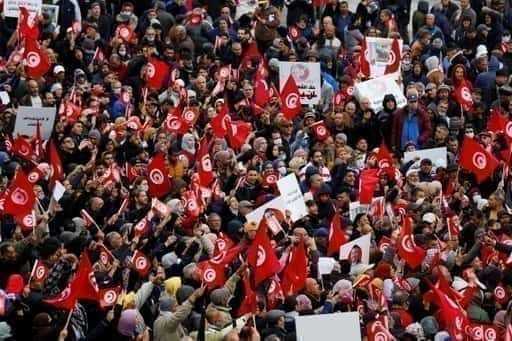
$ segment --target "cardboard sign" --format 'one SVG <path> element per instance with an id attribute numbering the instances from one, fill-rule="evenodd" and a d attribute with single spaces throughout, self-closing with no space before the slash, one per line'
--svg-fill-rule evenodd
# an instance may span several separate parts
<path id="1" fill-rule="evenodd" d="M 58 25 L 59 6 L 55 5 L 53 5 L 43 4 L 41 8 L 42 13 L 47 13 L 50 19 L 50 22 L 54 24 L 54 25 Z"/>
<path id="2" fill-rule="evenodd" d="M 319 276 L 331 274 L 334 268 L 336 261 L 334 258 L 330 257 L 319 257 L 318 264 L 318 270 Z"/>
<path id="3" fill-rule="evenodd" d="M 279 190 L 281 194 L 282 200 L 285 206 L 291 213 L 291 218 L 293 222 L 297 221 L 307 215 L 307 209 L 305 203 L 304 197 L 298 183 L 296 176 L 293 173 L 277 181 L 277 185 Z"/>
<path id="4" fill-rule="evenodd" d="M 350 259 L 353 255 L 351 253 L 355 246 L 359 247 L 361 254 L 356 258 L 359 258 L 358 262 L 365 264 L 369 264 L 370 252 L 371 234 L 369 233 L 365 235 L 350 242 L 345 244 L 340 247 L 340 260 L 346 259 L 350 261 Z M 353 256 L 356 257 L 356 255 Z"/>
<path id="5" fill-rule="evenodd" d="M 286 212 L 286 207 L 283 200 L 282 201 L 282 196 L 279 196 L 259 207 L 248 214 L 246 216 L 247 221 L 250 222 L 254 222 L 258 224 L 259 224 L 265 213 L 268 209 L 273 208 L 271 209 L 276 209 L 284 213 Z"/>
<path id="6" fill-rule="evenodd" d="M 296 331 L 297 341 L 337 341 L 341 340 L 360 341 L 361 339 L 359 313 L 357 312 L 349 312 L 345 313 L 337 313 L 318 315 L 308 315 L 295 317 Z"/>
<path id="7" fill-rule="evenodd" d="M 321 78 L 320 63 L 288 62 L 279 62 L 279 72 L 280 90 L 282 90 L 290 74 L 292 75 L 298 87 L 301 99 L 301 104 L 306 105 L 315 105 L 319 103 L 321 95 Z"/>
<path id="8" fill-rule="evenodd" d="M 351 221 L 354 221 L 357 215 L 361 213 L 365 213 L 368 211 L 369 205 L 365 204 L 361 205 L 359 201 L 354 201 L 356 202 L 350 202 L 349 205 L 349 217 Z"/>
<path id="9" fill-rule="evenodd" d="M 59 181 L 57 180 L 55 183 L 55 185 L 53 191 L 52 196 L 57 202 L 61 199 L 64 194 L 66 189 L 64 185 Z"/>
<path id="10" fill-rule="evenodd" d="M 424 149 L 411 152 L 404 152 L 404 164 L 414 159 L 419 156 L 420 161 L 424 159 L 430 159 L 435 167 L 442 167 L 446 168 L 447 164 L 447 147 L 436 148 Z"/>
<path id="11" fill-rule="evenodd" d="M 5 17 L 19 17 L 19 7 L 26 7 L 30 13 L 39 13 L 41 9 L 42 5 L 42 0 L 4 0 L 3 8 L 3 12 Z"/>
<path id="12" fill-rule="evenodd" d="M 390 94 L 394 95 L 397 102 L 397 107 L 400 108 L 404 107 L 408 103 L 401 89 L 394 79 L 396 78 L 392 75 L 388 75 L 356 84 L 354 88 L 354 95 L 359 102 L 364 98 L 368 98 L 370 102 L 370 108 L 377 112 L 383 109 L 382 103 L 385 95 Z"/>
<path id="13" fill-rule="evenodd" d="M 14 131 L 13 136 L 22 135 L 30 137 L 35 137 L 38 121 L 40 125 L 41 136 L 43 140 L 48 140 L 52 133 L 56 114 L 56 107 L 45 107 L 41 108 L 27 107 L 20 106 L 17 111 Z"/>

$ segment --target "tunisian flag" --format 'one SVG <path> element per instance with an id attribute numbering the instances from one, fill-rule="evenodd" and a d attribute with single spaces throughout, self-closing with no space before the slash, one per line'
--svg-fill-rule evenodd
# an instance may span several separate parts
<path id="1" fill-rule="evenodd" d="M 262 108 L 267 104 L 270 99 L 268 83 L 265 79 L 257 79 L 256 81 L 255 79 L 254 96 L 254 103 L 258 106 Z"/>
<path id="2" fill-rule="evenodd" d="M 39 44 L 36 40 L 32 39 L 26 39 L 25 41 L 24 58 L 26 62 L 25 70 L 28 77 L 37 79 L 41 77 L 47 73 L 50 68 L 51 64 L 48 56 L 46 52 L 42 50 Z"/>
<path id="3" fill-rule="evenodd" d="M 229 144 L 233 149 L 238 150 L 242 147 L 245 142 L 252 131 L 252 127 L 251 123 L 242 121 L 232 121 L 228 127 L 228 140 Z"/>
<path id="4" fill-rule="evenodd" d="M 165 163 L 164 155 L 162 153 L 158 153 L 150 162 L 148 165 L 148 174 L 149 194 L 151 197 L 155 197 L 160 198 L 167 194 L 171 189 L 171 184 L 167 174 Z"/>
<path id="5" fill-rule="evenodd" d="M 415 244 L 414 237 L 412 233 L 411 217 L 404 217 L 404 223 L 402 227 L 399 241 L 398 246 L 398 255 L 413 269 L 417 268 L 420 265 L 424 258 L 426 253 L 425 250 Z"/>
<path id="6" fill-rule="evenodd" d="M 218 138 L 224 138 L 228 132 L 231 121 L 230 117 L 228 114 L 229 110 L 226 104 L 224 104 L 220 111 L 217 114 L 217 115 L 212 118 L 211 123 L 212 128 L 214 136 Z"/>
<path id="7" fill-rule="evenodd" d="M 359 58 L 360 66 L 360 71 L 366 78 L 370 77 L 370 65 L 368 60 L 369 52 L 366 40 L 364 37 L 362 44 Z"/>
<path id="8" fill-rule="evenodd" d="M 20 169 L 16 174 L 11 184 L 6 192 L 9 194 L 5 197 L 4 210 L 4 214 L 10 214 L 14 216 L 22 215 L 30 212 L 33 208 L 35 201 L 35 196 L 33 191 L 33 187 L 27 178 L 26 174 Z"/>
<path id="9" fill-rule="evenodd" d="M 25 39 L 38 40 L 40 34 L 39 25 L 36 14 L 31 16 L 28 10 L 24 6 L 19 8 L 18 28 L 21 40 Z"/>
<path id="10" fill-rule="evenodd" d="M 472 87 L 469 81 L 465 80 L 461 81 L 459 84 L 455 86 L 453 94 L 454 98 L 464 111 L 470 111 L 473 106 L 472 91 Z"/>
<path id="11" fill-rule="evenodd" d="M 198 149 L 197 157 L 198 161 L 197 165 L 200 183 L 201 186 L 208 187 L 212 182 L 214 178 L 214 172 L 213 174 L 212 164 L 208 148 L 209 142 L 205 137 L 200 142 L 199 151 Z"/>
<path id="12" fill-rule="evenodd" d="M 156 89 L 160 89 L 163 85 L 164 81 L 168 78 L 169 70 L 169 66 L 163 61 L 154 57 L 150 57 L 147 62 L 145 71 L 146 81 L 149 88 Z"/>
<path id="13" fill-rule="evenodd" d="M 339 253 L 340 246 L 346 243 L 347 239 L 343 230 L 342 226 L 342 222 L 340 214 L 337 211 L 333 216 L 331 220 L 329 231 L 328 250 L 328 257 Z"/>
<path id="14" fill-rule="evenodd" d="M 300 242 L 299 244 L 293 247 L 290 253 L 289 257 L 289 261 L 283 271 L 282 284 L 283 291 L 288 294 L 293 295 L 300 291 L 304 287 L 305 281 L 307 277 L 307 257 L 304 242 Z"/>
<path id="15" fill-rule="evenodd" d="M 323 120 L 320 120 L 310 125 L 310 129 L 311 129 L 316 139 L 320 141 L 323 141 L 329 137 L 330 135 L 329 131 L 326 126 Z"/>
<path id="16" fill-rule="evenodd" d="M 49 162 L 51 170 L 51 174 L 50 181 L 51 187 L 58 180 L 62 180 L 64 173 L 61 160 L 59 154 L 55 145 L 51 139 L 48 144 L 48 152 Z"/>
<path id="17" fill-rule="evenodd" d="M 386 64 L 385 74 L 393 73 L 398 71 L 400 66 L 401 57 L 401 53 L 399 44 L 398 39 L 394 38 L 391 46 L 391 50 L 389 54 L 389 58 L 387 66 Z"/>
<path id="18" fill-rule="evenodd" d="M 214 257 L 208 260 L 198 263 L 198 268 L 200 269 L 202 281 L 209 289 L 220 287 L 226 282 L 225 269 L 239 254 L 241 251 L 241 247 L 237 246 L 225 251 L 220 252 Z"/>
<path id="19" fill-rule="evenodd" d="M 257 309 L 257 300 L 256 295 L 253 289 L 252 289 L 249 276 L 246 274 L 242 277 L 243 293 L 244 297 L 240 306 L 237 310 L 235 314 L 236 317 L 241 316 L 248 313 L 255 313 Z"/>
<path id="20" fill-rule="evenodd" d="M 261 282 L 275 274 L 276 274 L 280 267 L 279 261 L 275 254 L 267 234 L 267 225 L 266 218 L 263 218 L 260 223 L 254 240 L 248 249 L 247 258 L 248 263 L 251 267 L 254 274 L 254 283 L 257 287 Z"/>
<path id="21" fill-rule="evenodd" d="M 91 264 L 87 254 L 83 253 L 81 257 L 79 265 L 77 274 L 73 282 L 72 287 L 76 285 L 76 295 L 77 299 L 83 299 L 96 301 L 99 300 L 99 291 Z"/>
<path id="22" fill-rule="evenodd" d="M 361 204 L 371 204 L 372 202 L 374 192 L 377 184 L 379 180 L 378 173 L 379 170 L 375 169 L 365 169 L 361 171 L 359 182 L 359 200 Z"/>
<path id="23" fill-rule="evenodd" d="M 148 275 L 151 268 L 151 263 L 147 256 L 139 250 L 135 250 L 135 251 L 132 257 L 131 261 L 134 267 L 135 271 L 137 271 L 141 277 L 145 277 Z"/>
<path id="24" fill-rule="evenodd" d="M 460 163 L 461 167 L 469 171 L 475 175 L 477 182 L 481 182 L 491 176 L 498 165 L 496 158 L 487 151 L 477 142 L 473 139 L 466 137 L 463 142 L 460 153 Z"/>
<path id="25" fill-rule="evenodd" d="M 28 140 L 21 136 L 17 136 L 12 142 L 11 152 L 15 154 L 14 155 L 18 156 L 24 159 L 29 161 L 35 159 L 34 152 L 32 146 Z"/>
<path id="26" fill-rule="evenodd" d="M 290 75 L 287 80 L 282 90 L 280 95 L 282 103 L 282 111 L 284 115 L 287 119 L 291 120 L 297 115 L 301 112 L 301 105 L 300 94 L 296 83 L 292 75 Z"/>

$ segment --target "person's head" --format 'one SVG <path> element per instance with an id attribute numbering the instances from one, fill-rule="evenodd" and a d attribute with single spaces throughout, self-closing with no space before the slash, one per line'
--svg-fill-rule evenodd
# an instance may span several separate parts
<path id="1" fill-rule="evenodd" d="M 107 243 L 111 246 L 112 249 L 116 249 L 120 248 L 123 244 L 123 240 L 121 234 L 117 232 L 111 232 L 106 235 L 106 239 Z"/>
<path id="2" fill-rule="evenodd" d="M 38 83 L 34 80 L 29 80 L 27 84 L 28 91 L 31 96 L 38 96 L 39 94 L 39 87 Z"/>
<path id="3" fill-rule="evenodd" d="M 355 245 L 351 250 L 349 254 L 349 259 L 352 264 L 360 263 L 362 258 L 362 252 L 361 248 L 357 245 Z"/>
<path id="4" fill-rule="evenodd" d="M 425 18 L 425 22 L 426 26 L 430 27 L 430 28 L 434 27 L 435 23 L 435 18 L 434 14 L 430 13 L 428 14 L 427 14 Z"/>
<path id="5" fill-rule="evenodd" d="M 259 174 L 256 168 L 251 168 L 247 170 L 247 174 L 246 177 L 248 183 L 252 184 L 256 184 L 257 183 L 259 178 Z"/>
<path id="6" fill-rule="evenodd" d="M 9 262 L 14 262 L 17 260 L 17 256 L 18 256 L 15 248 L 13 244 L 9 242 L 7 242 L 1 245 L 0 246 L 0 258 Z"/>
<path id="7" fill-rule="evenodd" d="M 414 88 L 409 88 L 407 91 L 407 98 L 408 108 L 411 110 L 417 110 L 418 106 L 418 100 L 419 96 L 417 90 Z"/>
<path id="8" fill-rule="evenodd" d="M 215 213 L 211 213 L 208 217 L 208 225 L 212 231 L 220 231 L 222 223 L 221 217 L 219 214 Z"/>
<path id="9" fill-rule="evenodd" d="M 317 279 L 311 278 L 307 278 L 305 282 L 305 290 L 304 288 L 305 293 L 312 295 L 314 297 L 319 297 L 321 293 L 321 289 L 320 286 L 316 280 Z"/>

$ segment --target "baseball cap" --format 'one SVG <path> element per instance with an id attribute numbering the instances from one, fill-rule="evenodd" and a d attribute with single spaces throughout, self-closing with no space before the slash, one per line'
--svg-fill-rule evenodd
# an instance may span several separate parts
<path id="1" fill-rule="evenodd" d="M 61 65 L 56 65 L 53 70 L 53 73 L 56 75 L 61 72 L 65 72 L 65 68 Z"/>

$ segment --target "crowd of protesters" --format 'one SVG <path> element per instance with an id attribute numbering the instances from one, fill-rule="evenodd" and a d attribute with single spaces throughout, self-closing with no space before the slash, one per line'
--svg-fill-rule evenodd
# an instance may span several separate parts
<path id="1" fill-rule="evenodd" d="M 512 87 L 509 76 L 512 69 L 512 1 L 502 0 L 419 1 L 415 9 L 408 0 L 361 0 L 352 12 L 347 1 L 267 0 L 136 0 L 62 0 L 42 2 L 59 6 L 58 15 L 19 8 L 19 17 L 0 16 L 0 340 L 297 340 L 296 321 L 299 316 L 359 311 L 361 337 L 371 340 L 512 340 L 512 179 L 509 174 L 512 150 Z M 400 39 L 401 64 L 395 78 L 407 101 L 399 106 L 395 95 L 385 94 L 381 110 L 373 110 L 371 96 L 354 98 L 353 86 L 371 77 L 364 72 L 366 37 Z M 280 62 L 319 62 L 321 70 L 321 97 L 317 105 L 303 105 L 292 116 L 279 79 Z M 275 180 L 294 175 L 304 196 L 306 215 L 293 221 L 289 211 L 266 214 L 258 221 L 247 220 L 246 215 L 281 195 Z M 18 107 L 55 108 L 55 123 L 46 137 L 44 123 L 37 121 L 30 137 L 15 133 Z M 444 161 L 418 157 L 404 161 L 405 153 L 445 146 Z M 370 235 L 369 251 L 359 244 L 347 259 L 340 260 L 340 246 Z M 366 211 L 351 212 L 354 202 L 368 202 Z M 334 259 L 331 271 L 325 271 L 325 257 Z M 327 331 L 343 340 L 343 330 Z"/>

